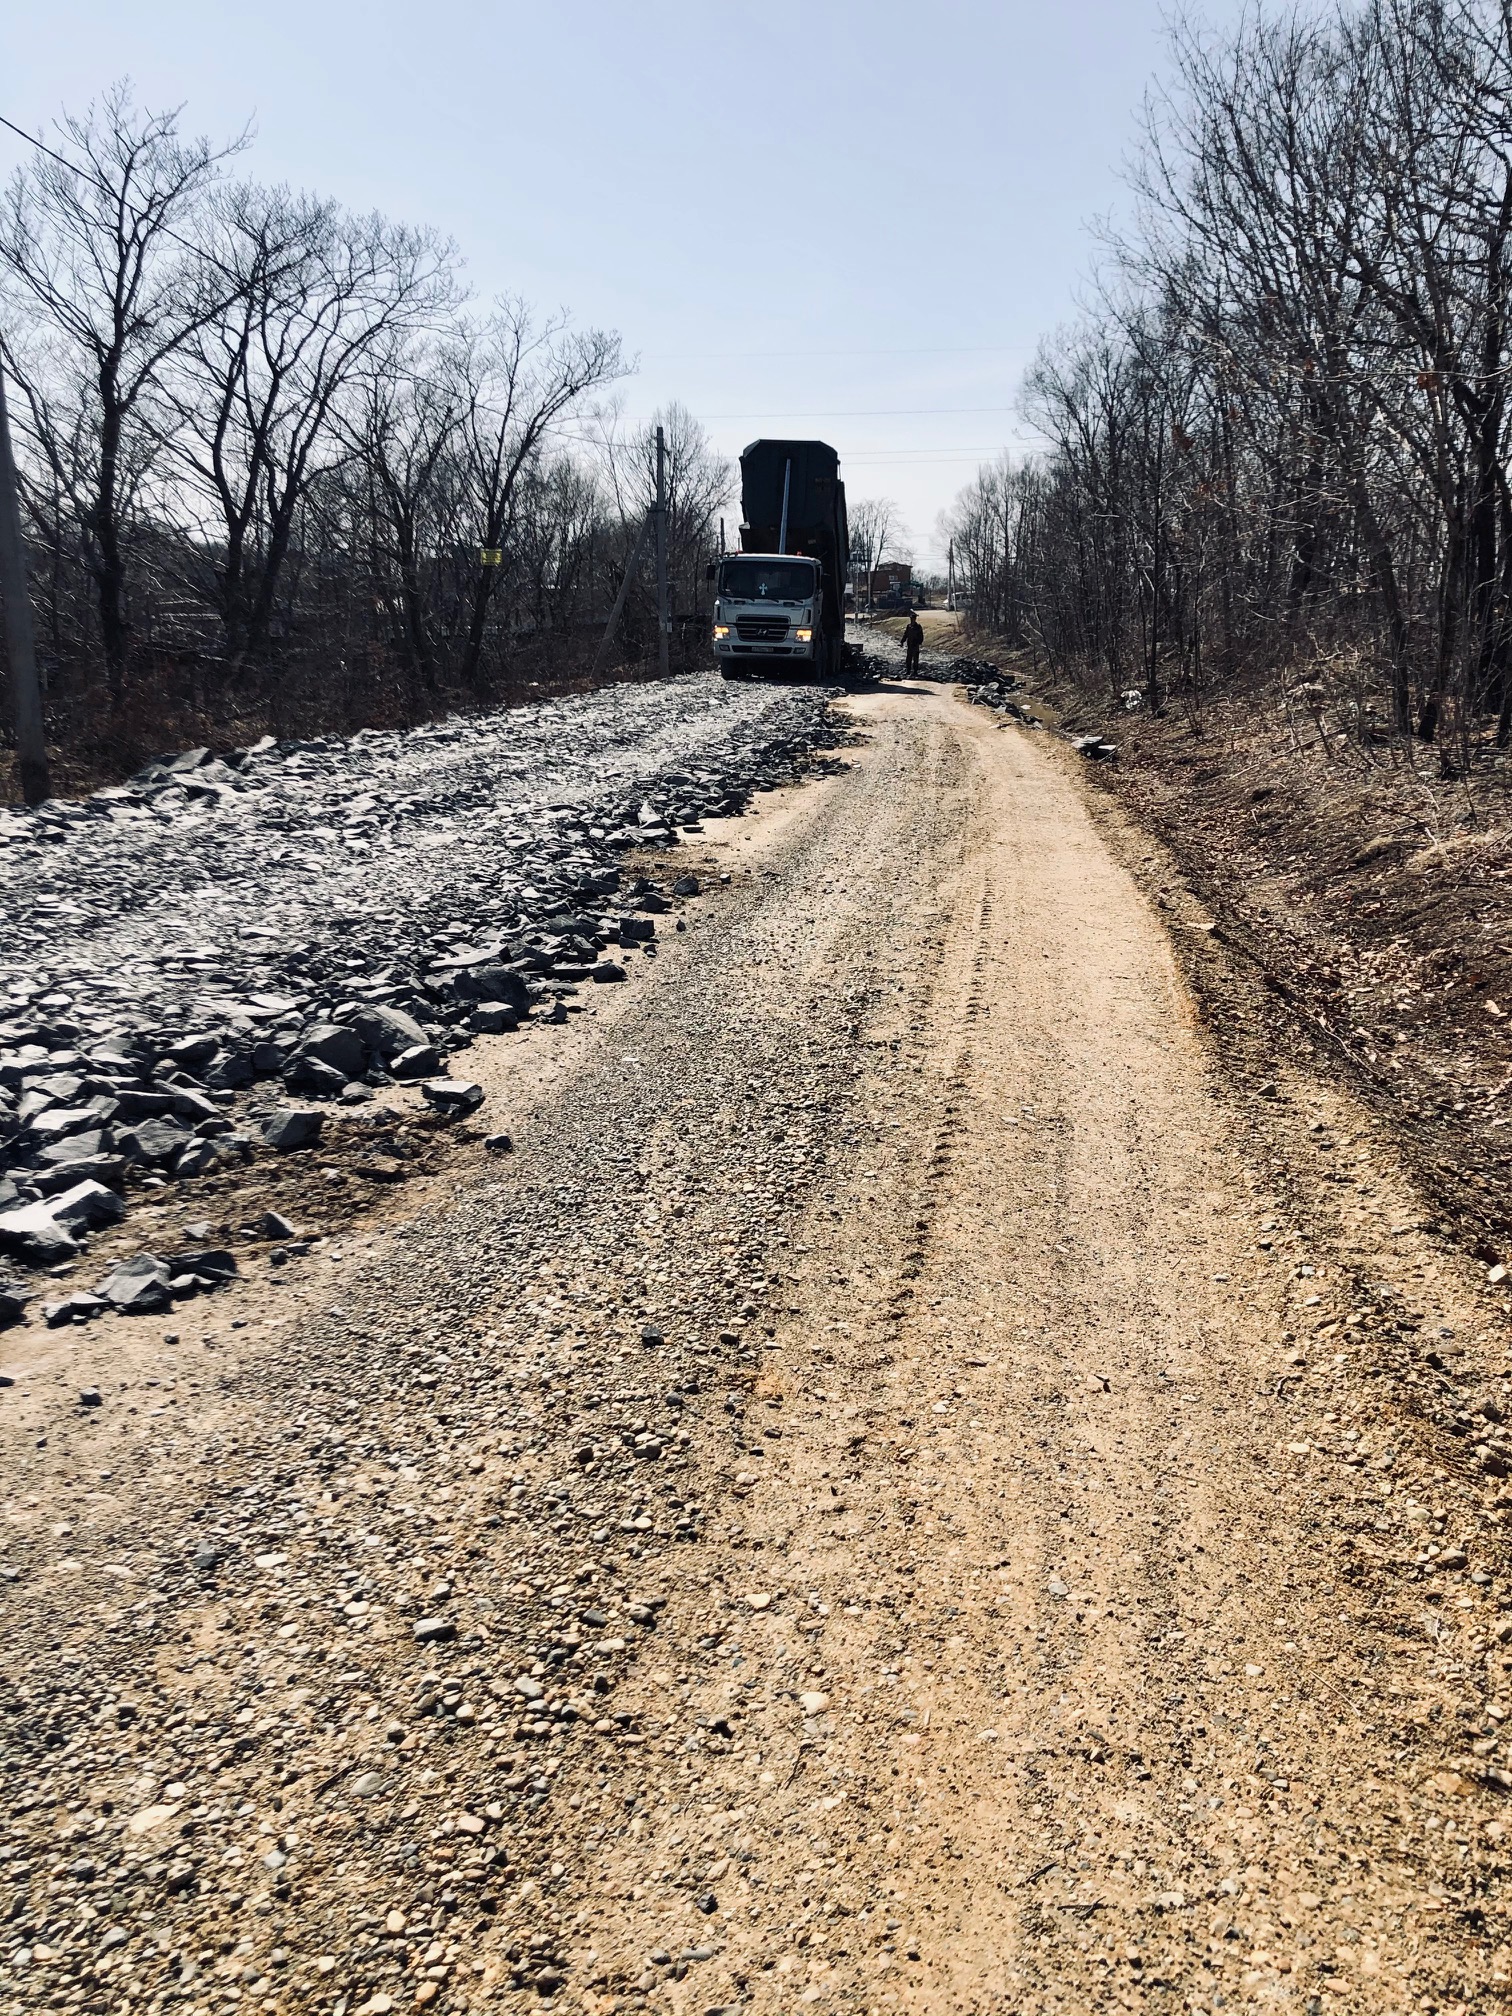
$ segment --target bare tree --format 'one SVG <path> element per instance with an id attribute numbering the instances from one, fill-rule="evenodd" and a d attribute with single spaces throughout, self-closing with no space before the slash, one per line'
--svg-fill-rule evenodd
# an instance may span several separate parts
<path id="1" fill-rule="evenodd" d="M 324 200 L 245 185 L 218 194 L 207 229 L 219 272 L 235 272 L 240 283 L 234 296 L 207 304 L 166 381 L 174 412 L 174 477 L 207 502 L 204 550 L 215 557 L 206 590 L 224 628 L 226 663 L 231 674 L 265 653 L 291 537 L 303 500 L 316 476 L 347 452 L 338 417 L 340 402 L 378 348 L 447 312 L 454 294 L 450 245 L 377 216 L 355 218 Z"/>
<path id="2" fill-rule="evenodd" d="M 1034 508 L 1000 522 L 1001 475 L 987 471 L 950 519 L 993 620 L 1006 621 L 1005 583 L 1034 640 L 1062 666 L 1121 687 L 1137 664 L 1152 703 L 1173 690 L 1190 703 L 1215 680 L 1254 666 L 1339 658 L 1362 668 L 1361 727 L 1441 741 L 1445 763 L 1468 761 L 1477 720 L 1512 736 L 1512 528 L 1509 297 L 1512 275 L 1512 10 L 1503 0 L 1338 0 L 1330 12 L 1253 8 L 1225 33 L 1177 24 L 1173 84 L 1150 102 L 1135 184 L 1140 204 L 1081 325 L 1047 340 L 1025 383 L 1023 406 L 1051 447 L 1033 479 Z"/>
<path id="3" fill-rule="evenodd" d="M 449 610 L 444 594 L 445 560 L 457 547 L 461 487 L 457 448 L 469 390 L 454 353 L 445 343 L 410 337 L 390 342 L 368 360 L 346 429 L 359 522 L 365 527 L 368 563 L 375 589 L 387 612 L 394 636 L 408 667 L 428 692 L 437 686 Z"/>
<path id="4" fill-rule="evenodd" d="M 470 686 L 478 676 L 491 603 L 501 571 L 484 556 L 506 552 L 513 540 L 521 475 L 538 459 L 555 425 L 593 390 L 615 378 L 622 369 L 619 337 L 599 330 L 574 331 L 560 314 L 538 325 L 527 305 L 517 299 L 504 299 L 488 322 L 469 337 L 463 367 L 468 392 L 461 420 L 461 436 L 477 550 L 460 676 Z"/>
<path id="5" fill-rule="evenodd" d="M 655 497 L 656 428 L 662 426 L 665 448 L 665 490 L 668 519 L 668 565 L 674 609 L 685 625 L 701 623 L 706 562 L 715 554 L 717 516 L 733 495 L 735 472 L 729 461 L 714 451 L 701 424 L 685 408 L 676 402 L 661 410 L 641 429 L 634 446 L 639 491 L 648 507 Z"/>
<path id="6" fill-rule="evenodd" d="M 243 143 L 215 150 L 208 141 L 180 139 L 177 114 L 140 112 L 123 84 L 81 117 L 65 117 L 58 132 L 59 158 L 42 155 L 15 173 L 0 206 L 0 271 L 12 333 L 5 342 L 5 363 L 22 395 L 20 431 L 70 512 L 93 585 L 110 697 L 118 703 L 125 691 L 131 647 L 129 530 L 164 439 L 152 409 L 170 361 L 242 283 L 197 253 L 183 236 L 225 159 Z"/>
<path id="7" fill-rule="evenodd" d="M 620 584 L 648 492 L 648 429 L 610 429 L 606 454 L 584 437 L 593 395 L 620 374 L 619 338 L 507 300 L 482 321 L 463 315 L 450 248 L 428 232 L 348 213 L 324 198 L 223 179 L 226 153 L 180 140 L 175 115 L 138 115 L 124 86 L 84 118 L 65 122 L 61 161 L 43 160 L 16 178 L 0 210 L 0 329 L 16 385 L 16 417 L 37 636 L 49 665 L 51 727 L 119 772 L 176 736 L 263 724 L 284 732 L 424 716 L 441 700 L 484 705 L 558 673 L 575 676 Z M 669 439 L 669 530 L 682 660 L 706 648 L 700 617 L 703 575 L 731 472 L 681 407 L 659 416 Z"/>
<path id="8" fill-rule="evenodd" d="M 1034 643 L 1030 579 L 1025 565 L 1036 544 L 1035 519 L 1043 504 L 1044 478 L 1038 462 L 1014 464 L 1006 454 L 996 464 L 982 469 L 941 519 L 941 536 L 954 542 L 958 595 L 975 622 L 1015 645 Z"/>
<path id="9" fill-rule="evenodd" d="M 860 500 L 847 508 L 852 562 L 865 570 L 868 606 L 871 600 L 871 577 L 883 565 L 898 526 L 898 507 L 892 500 L 883 498 Z"/>

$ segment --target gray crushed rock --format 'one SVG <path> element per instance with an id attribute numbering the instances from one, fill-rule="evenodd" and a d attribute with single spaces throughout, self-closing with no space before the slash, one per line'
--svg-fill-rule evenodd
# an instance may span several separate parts
<path id="1" fill-rule="evenodd" d="M 711 674 L 626 686 L 482 717 L 457 717 L 414 729 L 183 753 L 79 803 L 0 811 L 0 1156 L 0 1255 L 27 1268 L 68 1259 L 89 1228 L 77 1203 L 58 1220 L 51 1200 L 181 1182 L 320 1140 L 323 1102 L 358 1108 L 385 1084 L 418 1083 L 435 1112 L 460 1118 L 482 1097 L 447 1061 L 478 1034 L 562 1021 L 582 989 L 624 982 L 656 949 L 656 921 L 698 893 L 697 877 L 676 874 L 679 838 L 806 773 L 840 738 L 820 689 L 728 684 Z M 669 854 L 666 882 L 621 868 L 629 851 Z M 0 1304 L 0 1322 L 25 1320 L 15 1294 Z M 87 1297 L 56 1320 L 86 1320 Z"/>

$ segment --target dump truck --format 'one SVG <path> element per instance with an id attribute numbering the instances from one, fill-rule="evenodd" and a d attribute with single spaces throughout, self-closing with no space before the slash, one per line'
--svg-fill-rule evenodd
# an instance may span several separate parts
<path id="1" fill-rule="evenodd" d="M 776 674 L 833 678 L 839 674 L 844 648 L 844 599 L 849 543 L 844 491 L 836 450 L 823 442 L 759 439 L 741 455 L 742 513 L 739 554 L 724 555 L 713 570 L 716 584 L 712 639 L 718 664 L 726 679 Z"/>

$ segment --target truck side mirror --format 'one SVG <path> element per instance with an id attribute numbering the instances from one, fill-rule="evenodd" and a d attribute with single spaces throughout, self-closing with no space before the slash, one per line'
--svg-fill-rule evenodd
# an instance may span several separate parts
<path id="1" fill-rule="evenodd" d="M 709 581 L 715 580 L 717 576 L 717 564 L 711 562 L 706 565 L 705 572 L 705 579 Z"/>

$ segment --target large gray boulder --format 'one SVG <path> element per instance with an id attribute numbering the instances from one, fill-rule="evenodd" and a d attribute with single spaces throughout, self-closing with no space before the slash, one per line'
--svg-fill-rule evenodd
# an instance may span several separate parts
<path id="1" fill-rule="evenodd" d="M 10 1253 L 32 1265 L 47 1266 L 72 1258 L 79 1250 L 76 1240 L 54 1217 L 48 1204 L 29 1204 L 0 1213 L 0 1252 Z"/>
<path id="2" fill-rule="evenodd" d="M 277 1108 L 262 1125 L 263 1140 L 274 1149 L 285 1152 L 315 1144 L 321 1139 L 325 1115 L 317 1109 L 290 1106 Z"/>
<path id="3" fill-rule="evenodd" d="M 395 1080 L 411 1080 L 432 1076 L 440 1070 L 441 1061 L 439 1052 L 433 1044 L 426 1042 L 403 1051 L 389 1060 L 388 1068 Z"/>
<path id="4" fill-rule="evenodd" d="M 501 965 L 486 965 L 462 969 L 449 978 L 449 990 L 457 1000 L 468 1002 L 506 1003 L 522 1013 L 527 1012 L 532 1002 L 525 976 Z"/>
<path id="5" fill-rule="evenodd" d="M 104 1131 L 92 1130 L 87 1132 L 71 1135 L 61 1140 L 50 1142 L 38 1151 L 37 1159 L 44 1169 L 68 1168 L 92 1163 L 107 1153 L 110 1139 Z"/>
<path id="6" fill-rule="evenodd" d="M 422 1026 L 406 1011 L 380 1004 L 369 1004 L 361 1007 L 349 1019 L 349 1026 L 367 1050 L 386 1060 L 407 1049 L 425 1044 L 428 1040 Z"/>
<path id="7" fill-rule="evenodd" d="M 458 1118 L 474 1111 L 483 1103 L 485 1097 L 482 1087 L 473 1082 L 442 1078 L 425 1081 L 420 1088 L 425 1101 L 443 1118 Z"/>
<path id="8" fill-rule="evenodd" d="M 171 1276 L 166 1262 L 149 1253 L 143 1253 L 118 1264 L 96 1288 L 95 1294 L 119 1312 L 134 1314 L 161 1313 L 172 1307 Z"/>
<path id="9" fill-rule="evenodd" d="M 126 1204 L 116 1192 L 95 1181 L 85 1180 L 48 1200 L 46 1208 L 55 1221 L 71 1234 L 94 1229 L 119 1222 L 126 1216 Z"/>
<path id="10" fill-rule="evenodd" d="M 131 1162 L 153 1165 L 167 1164 L 173 1161 L 194 1138 L 191 1130 L 166 1118 L 155 1118 L 142 1121 L 132 1128 L 118 1131 L 113 1145 Z"/>
<path id="11" fill-rule="evenodd" d="M 33 1299 L 32 1293 L 13 1280 L 0 1279 L 0 1329 L 24 1322 L 27 1303 Z"/>
<path id="12" fill-rule="evenodd" d="M 335 1023 L 315 1024 L 307 1031 L 296 1048 L 295 1063 L 309 1059 L 339 1073 L 346 1079 L 362 1076 L 366 1063 L 363 1040 L 354 1028 Z"/>

